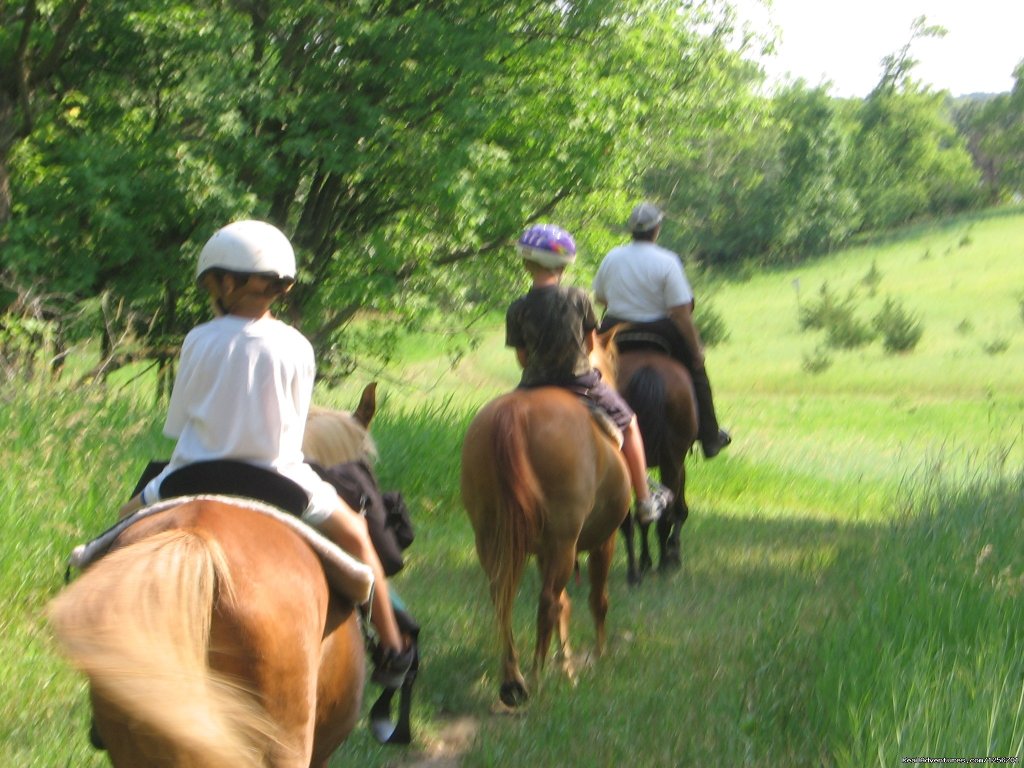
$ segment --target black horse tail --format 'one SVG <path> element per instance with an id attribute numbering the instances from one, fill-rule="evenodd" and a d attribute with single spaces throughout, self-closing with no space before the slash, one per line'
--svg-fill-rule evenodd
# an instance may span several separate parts
<path id="1" fill-rule="evenodd" d="M 664 380 L 654 368 L 642 367 L 633 374 L 622 394 L 635 411 L 649 465 L 654 465 L 665 448 L 667 439 L 666 402 L 666 388 Z"/>

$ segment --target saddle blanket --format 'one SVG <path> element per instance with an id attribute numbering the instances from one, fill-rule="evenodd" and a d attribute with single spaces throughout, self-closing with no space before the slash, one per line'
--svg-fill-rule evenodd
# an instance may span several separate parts
<path id="1" fill-rule="evenodd" d="M 586 401 L 591 413 L 592 417 L 598 425 L 604 432 L 617 446 L 621 451 L 624 441 L 624 437 L 622 432 L 609 415 L 602 408 L 592 405 Z"/>
<path id="2" fill-rule="evenodd" d="M 190 501 L 203 500 L 217 501 L 257 512 L 273 518 L 292 529 L 310 546 L 320 559 L 327 579 L 332 588 L 358 605 L 366 604 L 372 596 L 374 580 L 372 569 L 343 550 L 307 524 L 297 518 L 274 507 L 251 499 L 231 496 L 205 494 L 164 500 L 139 510 L 120 521 L 88 543 L 76 546 L 69 557 L 68 568 L 84 569 L 105 555 L 121 533 L 140 520 Z"/>

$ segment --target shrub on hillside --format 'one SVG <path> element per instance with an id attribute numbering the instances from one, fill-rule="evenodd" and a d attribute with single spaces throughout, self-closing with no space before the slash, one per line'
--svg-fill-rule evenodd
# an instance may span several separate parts
<path id="1" fill-rule="evenodd" d="M 875 295 L 882 278 L 882 272 L 878 269 L 876 260 L 872 260 L 871 269 L 861 278 L 861 283 L 867 289 L 870 296 Z"/>
<path id="2" fill-rule="evenodd" d="M 827 349 L 824 345 L 818 345 L 814 350 L 809 353 L 804 353 L 802 361 L 802 369 L 806 372 L 813 375 L 821 373 L 831 367 L 833 360 Z"/>
<path id="3" fill-rule="evenodd" d="M 841 310 L 841 304 L 826 281 L 822 283 L 817 300 L 808 304 L 802 304 L 798 306 L 798 322 L 801 330 L 825 329 L 829 317 Z"/>
<path id="4" fill-rule="evenodd" d="M 907 352 L 915 348 L 923 333 L 923 328 L 919 319 L 903 307 L 902 303 L 888 296 L 879 312 L 873 318 L 873 326 L 881 337 L 884 348 L 891 353 Z"/>
<path id="5" fill-rule="evenodd" d="M 704 344 L 709 347 L 727 341 L 729 337 L 729 332 L 721 315 L 709 301 L 701 301 L 700 310 L 694 314 L 694 320 Z"/>
<path id="6" fill-rule="evenodd" d="M 1005 352 L 1010 346 L 1009 340 L 1003 337 L 996 337 L 982 344 L 982 350 L 988 355 L 993 356 Z"/>
<path id="7" fill-rule="evenodd" d="M 869 325 L 856 317 L 851 308 L 849 312 L 839 313 L 832 317 L 829 324 L 826 328 L 826 341 L 829 346 L 838 349 L 854 349 L 870 342 L 875 337 L 875 333 Z"/>
<path id="8" fill-rule="evenodd" d="M 870 327 L 856 317 L 856 293 L 851 290 L 844 299 L 839 299 L 826 282 L 822 282 L 817 300 L 799 307 L 799 323 L 802 330 L 814 329 L 826 331 L 827 346 L 839 349 L 852 349 L 863 345 L 871 341 L 874 335 Z"/>

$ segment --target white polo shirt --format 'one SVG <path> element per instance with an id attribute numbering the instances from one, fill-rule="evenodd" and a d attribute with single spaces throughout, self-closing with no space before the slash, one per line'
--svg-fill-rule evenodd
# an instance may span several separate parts
<path id="1" fill-rule="evenodd" d="M 633 241 L 628 244 L 613 248 L 604 258 L 593 281 L 592 290 L 597 301 L 607 305 L 607 314 L 623 320 L 637 322 L 648 322 L 666 317 L 668 309 L 693 302 L 694 296 L 679 257 L 673 252 L 647 241 Z"/>

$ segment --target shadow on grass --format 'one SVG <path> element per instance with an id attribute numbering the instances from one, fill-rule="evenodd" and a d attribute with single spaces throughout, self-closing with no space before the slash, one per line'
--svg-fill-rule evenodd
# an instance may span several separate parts
<path id="1" fill-rule="evenodd" d="M 739 761 L 752 751 L 764 753 L 766 763 L 797 765 L 806 740 L 795 737 L 810 705 L 808 670 L 815 663 L 821 627 L 833 612 L 848 609 L 857 596 L 848 579 L 876 544 L 878 529 L 812 520 L 721 517 L 707 513 L 684 529 L 684 565 L 678 572 L 651 576 L 639 589 L 625 583 L 624 555 L 620 545 L 610 585 L 609 638 L 606 656 L 584 670 L 576 688 L 566 684 L 549 665 L 542 690 L 519 718 L 492 715 L 500 680 L 493 613 L 473 548 L 471 530 L 460 509 L 460 518 L 421 518 L 418 533 L 425 543 L 407 572 L 394 582 L 424 626 L 424 660 L 418 698 L 421 736 L 425 745 L 450 719 L 469 716 L 482 721 L 476 739 L 462 758 L 462 765 L 622 765 L 627 764 L 676 765 L 722 758 Z M 538 576 L 531 565 L 521 584 L 514 617 L 517 647 L 527 667 L 533 651 Z M 581 578 L 569 586 L 574 609 L 570 636 L 574 649 L 583 656 L 593 651 L 593 627 L 586 601 L 588 588 L 583 560 Z M 580 723 L 600 722 L 600 735 L 595 740 Z M 372 755 L 359 749 L 359 759 L 374 763 Z M 665 713 L 671 713 L 672 727 L 663 731 Z"/>

